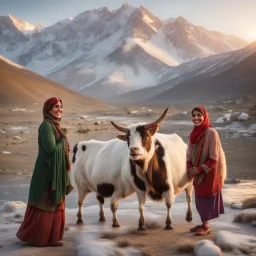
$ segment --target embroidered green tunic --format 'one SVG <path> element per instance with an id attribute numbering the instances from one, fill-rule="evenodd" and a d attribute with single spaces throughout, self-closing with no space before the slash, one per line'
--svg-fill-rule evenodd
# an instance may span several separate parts
<path id="1" fill-rule="evenodd" d="M 71 185 L 66 165 L 66 161 L 64 148 L 66 140 L 65 138 L 60 139 L 57 134 L 56 128 L 48 121 L 44 121 L 40 126 L 38 132 L 38 154 L 34 169 L 30 186 L 29 197 L 28 201 L 32 205 L 40 209 L 48 211 L 54 211 L 56 207 L 61 201 L 64 196 L 69 192 L 68 190 Z"/>

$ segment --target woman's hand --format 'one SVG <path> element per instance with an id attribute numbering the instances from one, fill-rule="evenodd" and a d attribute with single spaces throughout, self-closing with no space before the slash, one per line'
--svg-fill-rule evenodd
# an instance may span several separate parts
<path id="1" fill-rule="evenodd" d="M 193 178 L 195 176 L 199 174 L 199 173 L 196 167 L 193 167 L 189 169 L 188 172 L 188 176 L 189 178 Z"/>

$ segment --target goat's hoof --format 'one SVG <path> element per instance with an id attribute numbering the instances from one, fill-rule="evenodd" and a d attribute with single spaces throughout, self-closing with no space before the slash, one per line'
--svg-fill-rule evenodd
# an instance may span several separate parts
<path id="1" fill-rule="evenodd" d="M 112 226 L 114 228 L 120 227 L 120 224 L 118 223 L 113 223 Z"/>
<path id="2" fill-rule="evenodd" d="M 166 225 L 165 229 L 168 230 L 172 230 L 173 229 L 171 225 Z"/>
<path id="3" fill-rule="evenodd" d="M 105 217 L 100 217 L 99 220 L 99 222 L 105 222 L 106 221 Z"/>
<path id="4" fill-rule="evenodd" d="M 77 224 L 83 224 L 83 220 L 82 219 L 78 219 L 76 223 Z"/>
<path id="5" fill-rule="evenodd" d="M 144 226 L 142 227 L 138 227 L 138 231 L 145 231 L 146 229 Z"/>
<path id="6" fill-rule="evenodd" d="M 192 216 L 187 216 L 186 219 L 187 222 L 191 222 L 192 220 Z"/>

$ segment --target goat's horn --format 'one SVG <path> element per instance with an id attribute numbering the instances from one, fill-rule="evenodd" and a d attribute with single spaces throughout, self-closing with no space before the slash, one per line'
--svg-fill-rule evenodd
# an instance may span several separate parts
<path id="1" fill-rule="evenodd" d="M 143 127 L 148 128 L 149 128 L 153 125 L 157 124 L 157 125 L 161 123 L 165 118 L 169 109 L 168 107 L 163 113 L 160 118 L 153 122 L 149 124 L 147 124 Z"/>
<path id="2" fill-rule="evenodd" d="M 112 121 L 111 120 L 111 124 L 118 130 L 125 133 L 128 133 L 129 129 L 122 127 L 118 125 Z"/>

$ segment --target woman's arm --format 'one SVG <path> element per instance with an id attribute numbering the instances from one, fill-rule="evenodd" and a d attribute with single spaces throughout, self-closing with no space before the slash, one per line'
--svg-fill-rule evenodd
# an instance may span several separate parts
<path id="1" fill-rule="evenodd" d="M 220 142 L 218 134 L 216 130 L 212 129 L 211 129 L 208 134 L 209 138 L 208 137 L 209 147 L 209 155 L 208 159 L 205 163 L 198 167 L 197 168 L 199 173 L 207 172 L 205 173 L 207 173 L 217 164 L 218 160 L 219 153 L 220 147 Z"/>
<path id="2" fill-rule="evenodd" d="M 53 126 L 49 123 L 51 122 L 43 122 L 39 130 L 39 134 L 42 144 L 43 147 L 45 151 L 48 155 L 51 155 L 54 151 L 56 147 L 56 141 L 55 132 Z"/>

